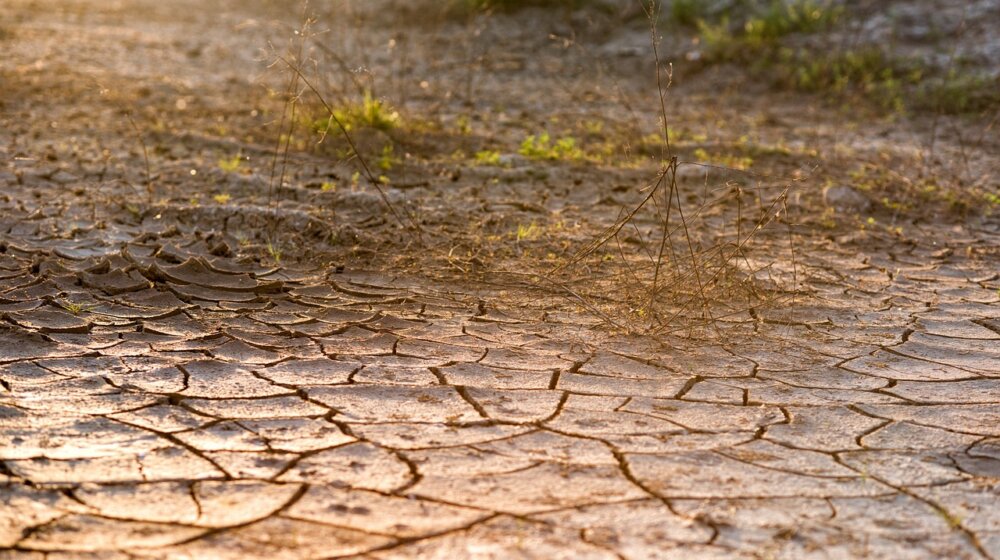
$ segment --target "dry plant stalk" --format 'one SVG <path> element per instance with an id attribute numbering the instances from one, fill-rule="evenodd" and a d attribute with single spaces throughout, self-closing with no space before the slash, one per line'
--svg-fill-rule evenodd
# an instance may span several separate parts
<path id="1" fill-rule="evenodd" d="M 756 279 L 771 265 L 753 265 L 747 251 L 767 227 L 779 221 L 786 212 L 790 182 L 781 186 L 763 185 L 760 176 L 739 170 L 679 160 L 672 148 L 667 108 L 667 93 L 673 81 L 672 67 L 662 71 L 657 30 L 659 7 L 652 1 L 644 6 L 650 25 L 650 40 L 655 64 L 663 147 L 660 171 L 643 189 L 644 194 L 635 206 L 622 208 L 615 222 L 545 277 L 546 282 L 615 328 L 661 335 L 702 325 L 720 333 L 720 319 L 751 313 L 755 307 L 775 302 L 781 290 L 763 290 Z M 728 180 L 705 193 L 696 208 L 686 208 L 680 171 L 683 166 L 698 166 L 707 172 L 718 171 L 741 175 L 738 180 Z M 743 198 L 753 194 L 758 204 L 758 215 L 749 231 L 744 231 L 745 212 Z M 793 235 L 790 226 L 788 232 L 792 273 L 791 294 L 798 284 Z M 727 214 L 735 214 L 730 234 L 716 222 Z M 582 276 L 566 278 L 572 269 L 584 268 Z M 756 186 L 744 185 L 745 180 L 756 181 Z M 777 188 L 777 195 L 764 196 Z M 631 243 L 636 250 L 624 248 Z"/>
<path id="2" fill-rule="evenodd" d="M 310 36 L 310 29 L 315 19 L 304 14 L 302 27 L 295 31 L 295 38 L 287 56 L 274 54 L 275 64 L 279 62 L 289 70 L 288 82 L 283 92 L 285 101 L 273 154 L 268 191 L 268 207 L 271 208 L 276 202 L 274 195 L 276 189 L 275 180 L 277 175 L 277 188 L 284 184 L 292 138 L 297 121 L 296 116 L 297 107 L 304 93 L 311 92 L 327 112 L 330 122 L 334 123 L 347 143 L 353 156 L 358 162 L 360 169 L 368 183 L 375 188 L 382 202 L 400 226 L 407 229 L 407 222 L 416 235 L 417 243 L 423 243 L 422 228 L 410 212 L 403 208 L 406 219 L 405 223 L 401 214 L 393 204 L 345 125 L 337 116 L 334 109 L 326 98 L 306 75 L 302 66 L 304 46 Z M 325 46 L 321 45 L 325 51 L 330 52 Z M 308 2 L 303 8 L 308 10 Z"/>
<path id="3" fill-rule="evenodd" d="M 132 111 L 128 110 L 125 114 L 139 142 L 143 152 L 148 204 L 152 204 L 153 199 L 154 189 L 148 153 L 148 149 L 143 135 L 132 115 Z"/>

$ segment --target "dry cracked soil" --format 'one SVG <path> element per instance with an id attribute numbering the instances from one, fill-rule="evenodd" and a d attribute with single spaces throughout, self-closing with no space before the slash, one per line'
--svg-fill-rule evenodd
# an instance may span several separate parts
<path id="1" fill-rule="evenodd" d="M 883 120 L 806 95 L 771 90 L 730 68 L 678 71 L 668 104 L 699 153 L 783 139 L 788 148 L 754 151 L 755 165 L 795 177 L 803 194 L 781 198 L 781 207 L 824 219 L 786 219 L 759 247 L 772 277 L 795 278 L 785 297 L 730 311 L 713 326 L 644 334 L 582 287 L 559 290 L 511 279 L 586 242 L 635 201 L 656 163 L 539 160 L 517 153 L 520 140 L 547 127 L 600 136 L 595 118 L 656 124 L 658 105 L 642 16 L 541 9 L 458 18 L 385 2 L 336 2 L 321 6 L 304 51 L 295 51 L 303 11 L 273 2 L 7 0 L 0 5 L 0 459 L 0 559 L 234 558 L 1000 558 L 1000 230 L 995 216 L 956 219 L 929 210 L 908 222 L 873 200 L 847 188 L 847 207 L 824 213 L 819 175 L 841 182 L 851 161 L 888 168 L 924 151 L 930 117 L 904 116 Z M 411 125 L 387 131 L 354 131 L 403 223 L 398 224 L 343 146 L 296 140 L 284 92 L 291 75 L 274 56 L 289 52 L 320 63 L 307 73 L 336 100 L 377 84 Z M 940 118 L 934 157 L 963 161 L 961 173 L 997 187 L 997 140 L 960 144 L 986 122 Z M 642 251 L 642 224 L 610 254 Z M 999 16 L 997 3 L 979 2 L 986 19 Z M 686 56 L 666 38 L 663 57 Z M 405 217 L 423 224 L 420 241 Z M 791 265 L 781 242 L 793 237 Z M 698 189 L 708 172 L 687 177 Z"/>

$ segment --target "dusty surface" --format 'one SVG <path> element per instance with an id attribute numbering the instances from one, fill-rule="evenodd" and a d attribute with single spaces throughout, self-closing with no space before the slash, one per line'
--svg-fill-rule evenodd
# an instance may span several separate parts
<path id="1" fill-rule="evenodd" d="M 818 101 L 731 81 L 726 72 L 703 71 L 678 86 L 670 108 L 694 139 L 680 149 L 720 150 L 747 142 L 783 142 L 789 150 L 753 152 L 766 172 L 798 176 L 800 218 L 761 240 L 775 276 L 795 276 L 786 295 L 725 316 L 719 331 L 659 329 L 657 336 L 625 335 L 583 308 L 477 268 L 509 271 L 573 251 L 635 201 L 656 166 L 632 161 L 539 162 L 512 155 L 523 135 L 599 117 L 613 123 L 655 122 L 642 23 L 607 27 L 603 14 L 434 22 L 407 32 L 395 11 L 348 11 L 343 26 L 319 18 L 347 68 L 383 87 L 405 113 L 440 124 L 393 132 L 397 161 L 386 170 L 388 197 L 423 223 L 423 246 L 398 227 L 369 186 L 350 184 L 354 165 L 311 141 L 291 150 L 285 183 L 274 188 L 270 164 L 283 104 L 274 94 L 288 75 L 268 69 L 267 42 L 286 41 L 298 17 L 249 2 L 137 2 L 4 2 L 0 10 L 0 109 L 0 558 L 922 558 L 998 558 L 1000 549 L 1000 237 L 995 215 L 950 220 L 929 206 L 908 219 L 883 209 L 853 190 L 827 203 L 851 206 L 818 220 L 823 181 L 847 181 L 849 165 L 955 159 L 960 165 L 935 167 L 945 180 L 996 186 L 995 137 L 971 146 L 948 142 L 981 131 L 984 121 L 944 120 L 928 157 L 925 119 L 874 120 L 838 112 Z M 484 148 L 502 151 L 510 166 L 478 165 L 469 156 Z M 384 136 L 360 134 L 377 158 Z M 153 186 L 149 192 L 141 139 L 146 143 Z M 785 261 L 784 237 L 793 237 L 794 262 Z M 245 158 L 239 169 L 220 169 L 233 155 Z M 535 222 L 544 234 L 510 233 Z"/>

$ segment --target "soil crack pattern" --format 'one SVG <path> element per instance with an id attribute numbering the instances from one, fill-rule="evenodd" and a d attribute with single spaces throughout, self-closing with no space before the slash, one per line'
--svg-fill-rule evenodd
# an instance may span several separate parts
<path id="1" fill-rule="evenodd" d="M 997 187 L 997 138 L 966 144 L 968 122 L 900 114 L 846 128 L 833 104 L 721 75 L 707 41 L 725 29 L 712 12 L 755 3 L 724 2 L 697 16 L 683 14 L 699 2 L 664 2 L 662 50 L 680 63 L 663 100 L 647 87 L 672 61 L 645 64 L 649 28 L 636 3 L 613 0 L 574 2 L 330 2 L 303 25 L 298 8 L 257 0 L 239 3 L 7 0 L 0 9 L 0 246 L 0 559 L 313 559 L 1000 558 L 1000 211 L 962 219 L 904 213 L 940 194 L 944 178 L 904 177 L 892 166 L 919 152 L 922 164 L 949 157 L 961 162 L 958 184 Z M 978 21 L 998 21 L 1000 2 L 969 2 L 969 27 L 983 43 L 958 58 L 970 64 L 999 43 Z M 944 2 L 925 0 L 877 8 L 906 23 L 926 4 L 954 16 Z M 911 28 L 900 44 L 950 34 L 934 26 Z M 793 177 L 777 199 L 761 195 L 777 175 Z M 936 153 L 912 139 L 933 126 Z M 906 184 L 909 199 L 883 197 L 889 184 Z M 894 92 L 884 78 L 865 86 L 882 96 Z M 665 144 L 658 118 L 678 123 Z M 329 89 L 332 106 L 309 99 Z M 702 32 L 694 43 L 672 35 Z M 661 302 L 677 315 L 653 314 Z"/>

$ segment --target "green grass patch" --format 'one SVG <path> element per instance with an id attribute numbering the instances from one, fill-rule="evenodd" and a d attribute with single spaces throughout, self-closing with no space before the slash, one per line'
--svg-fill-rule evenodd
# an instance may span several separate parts
<path id="1" fill-rule="evenodd" d="M 729 10 L 714 18 L 696 18 L 696 25 L 699 31 L 699 41 L 703 48 L 706 56 L 711 61 L 752 60 L 778 46 L 781 38 L 794 34 L 814 33 L 831 27 L 842 16 L 842 10 L 827 3 L 820 3 L 813 0 L 797 0 L 787 3 L 780 0 L 773 0 L 767 3 L 752 3 L 750 9 L 741 17 L 734 19 L 735 10 Z"/>
<path id="2" fill-rule="evenodd" d="M 350 104 L 334 109 L 334 117 L 341 122 L 348 131 L 364 128 L 368 128 L 387 132 L 397 127 L 401 122 L 401 118 L 398 112 L 386 102 L 373 96 L 370 91 L 366 91 L 359 103 Z M 316 132 L 324 132 L 336 129 L 336 124 L 329 116 L 313 121 L 313 127 Z"/>
<path id="3" fill-rule="evenodd" d="M 894 171 L 883 164 L 865 163 L 851 171 L 849 175 L 852 186 L 868 194 L 870 198 L 878 201 L 884 210 L 896 213 L 908 213 L 919 209 L 942 208 L 959 215 L 992 215 L 1000 212 L 1000 197 L 990 186 L 981 184 L 972 185 L 957 183 L 944 177 L 927 176 L 917 177 L 908 177 L 904 172 Z"/>
<path id="4" fill-rule="evenodd" d="M 919 59 L 892 56 L 876 45 L 851 49 L 825 49 L 815 41 L 809 46 L 789 47 L 783 39 L 791 35 L 812 34 L 832 28 L 844 15 L 842 8 L 814 0 L 751 2 L 746 10 L 731 8 L 713 16 L 704 13 L 704 6 L 691 0 L 683 0 L 673 4 L 673 18 L 684 26 L 695 22 L 704 59 L 707 63 L 734 62 L 748 65 L 753 70 L 783 87 L 841 97 L 861 97 L 882 108 L 901 113 L 907 109 L 936 111 L 949 114 L 977 112 L 1000 105 L 1000 83 L 983 75 L 963 69 L 960 62 L 947 71 L 935 70 Z"/>
<path id="5" fill-rule="evenodd" d="M 797 50 L 781 49 L 778 63 L 769 69 L 781 84 L 798 90 L 843 96 L 860 95 L 876 105 L 899 112 L 909 109 L 958 114 L 981 111 L 1000 104 L 1000 83 L 980 75 L 957 69 L 935 73 L 919 60 L 891 57 L 875 47 L 864 49 L 822 54 L 802 49 Z"/>
<path id="6" fill-rule="evenodd" d="M 710 4 L 702 0 L 674 0 L 670 6 L 670 15 L 672 20 L 679 25 L 690 27 L 697 27 L 699 22 L 705 20 L 710 17 Z"/>
<path id="7" fill-rule="evenodd" d="M 475 162 L 479 165 L 497 166 L 500 165 L 501 158 L 501 154 L 499 151 L 491 150 L 485 150 L 475 153 Z"/>
<path id="8" fill-rule="evenodd" d="M 384 145 L 376 161 L 379 169 L 386 172 L 391 171 L 394 166 L 400 161 L 395 155 L 393 144 L 389 143 Z"/>
<path id="9" fill-rule="evenodd" d="M 229 158 L 219 158 L 218 165 L 221 170 L 227 173 L 236 173 L 242 171 L 244 158 L 239 153 Z"/>
<path id="10" fill-rule="evenodd" d="M 568 136 L 559 138 L 554 141 L 548 133 L 544 132 L 538 135 L 530 135 L 523 140 L 518 151 L 520 155 L 533 159 L 546 160 L 578 161 L 585 158 L 585 153 L 578 147 L 576 139 Z"/>

